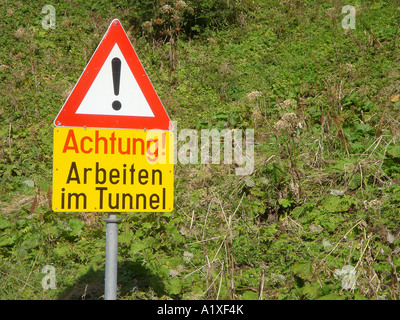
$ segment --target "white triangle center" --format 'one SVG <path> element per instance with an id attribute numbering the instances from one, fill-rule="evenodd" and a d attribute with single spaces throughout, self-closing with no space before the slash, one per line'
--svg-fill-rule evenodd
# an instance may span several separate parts
<path id="1" fill-rule="evenodd" d="M 96 77 L 79 107 L 75 113 L 80 114 L 107 115 L 124 116 L 155 117 L 135 78 L 120 49 L 117 44 L 115 44 Z M 120 67 L 119 92 L 117 96 L 115 93 L 114 88 L 112 62 L 113 58 L 119 58 L 121 62 Z M 118 102 L 113 107 L 114 101 Z"/>

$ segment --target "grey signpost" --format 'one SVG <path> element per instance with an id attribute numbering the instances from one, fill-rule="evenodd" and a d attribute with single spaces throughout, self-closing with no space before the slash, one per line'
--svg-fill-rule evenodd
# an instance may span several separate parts
<path id="1" fill-rule="evenodd" d="M 118 242 L 118 223 L 122 220 L 116 218 L 116 213 L 109 213 L 108 218 L 103 220 L 106 222 L 106 248 L 105 271 L 105 283 L 104 300 L 116 300 L 117 294 L 117 264 Z"/>

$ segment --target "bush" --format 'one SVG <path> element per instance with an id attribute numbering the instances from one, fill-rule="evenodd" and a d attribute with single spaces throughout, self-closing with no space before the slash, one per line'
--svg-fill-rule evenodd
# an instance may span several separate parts
<path id="1" fill-rule="evenodd" d="M 231 25 L 235 25 L 238 21 L 241 13 L 247 10 L 249 6 L 240 5 L 238 1 L 210 0 L 194 0 L 186 2 L 182 0 L 168 0 L 157 3 L 147 2 L 144 3 L 135 1 L 133 5 L 138 16 L 141 33 L 156 39 L 164 39 L 176 35 L 183 34 L 189 37 L 203 33 L 205 30 L 210 29 L 214 30 L 224 28 Z"/>

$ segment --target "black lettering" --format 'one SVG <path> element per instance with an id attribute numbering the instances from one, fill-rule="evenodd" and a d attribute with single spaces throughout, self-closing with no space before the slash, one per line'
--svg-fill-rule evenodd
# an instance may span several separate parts
<path id="1" fill-rule="evenodd" d="M 88 183 L 87 182 L 87 173 L 88 171 L 92 171 L 92 168 L 84 168 L 84 184 Z"/>
<path id="2" fill-rule="evenodd" d="M 72 162 L 71 165 L 67 180 L 67 182 L 65 183 L 69 184 L 71 180 L 72 181 L 76 181 L 79 185 L 80 184 L 80 180 L 76 164 L 76 162 Z M 73 174 L 76 176 L 72 177 L 72 175 Z"/>
<path id="3" fill-rule="evenodd" d="M 99 200 L 99 209 L 103 209 L 103 191 L 108 189 L 105 187 L 95 187 L 97 188 L 95 189 L 100 191 Z"/>
<path id="4" fill-rule="evenodd" d="M 65 199 L 65 193 L 64 195 L 65 188 L 62 188 L 61 191 L 62 191 L 61 198 L 61 209 L 64 209 Z"/>
<path id="5" fill-rule="evenodd" d="M 117 184 L 119 182 L 120 174 L 119 170 L 115 168 L 114 168 L 110 170 L 110 180 L 111 184 Z M 116 180 L 113 179 L 115 178 Z"/>
<path id="6" fill-rule="evenodd" d="M 129 206 L 128 208 L 133 210 L 134 209 L 133 206 L 133 198 L 131 194 L 127 193 L 123 193 L 122 196 L 122 209 L 126 209 L 126 200 L 124 199 L 129 198 Z"/>
<path id="7" fill-rule="evenodd" d="M 138 176 L 138 182 L 143 185 L 147 184 L 148 180 L 148 171 L 144 169 L 143 169 L 139 171 Z"/>
<path id="8" fill-rule="evenodd" d="M 83 193 L 78 193 L 80 194 L 74 193 L 69 193 L 68 196 L 68 209 L 71 209 L 72 207 L 72 198 L 75 197 L 75 205 L 74 209 L 79 209 L 79 200 L 82 196 L 83 198 L 83 209 L 86 209 L 87 203 L 87 196 Z"/>
<path id="9" fill-rule="evenodd" d="M 141 207 L 139 205 L 139 198 L 140 196 L 143 200 L 143 205 L 142 209 L 145 210 L 146 208 L 146 195 L 144 194 L 136 194 L 136 206 L 137 208 Z"/>
<path id="10" fill-rule="evenodd" d="M 109 202 L 108 200 L 109 208 L 112 209 L 118 209 L 119 207 L 119 193 L 115 194 L 115 200 L 116 198 L 115 205 L 112 204 L 112 193 L 109 193 Z"/>
<path id="11" fill-rule="evenodd" d="M 106 181 L 106 173 L 105 169 L 101 168 L 99 168 L 99 162 L 96 162 L 96 171 L 95 178 L 96 184 L 104 184 Z M 99 173 L 102 173 L 102 180 L 99 179 Z"/>
<path id="12" fill-rule="evenodd" d="M 155 182 L 155 173 L 158 173 L 159 178 L 158 181 L 159 179 L 158 185 L 162 185 L 162 174 L 161 170 L 157 169 L 156 170 L 152 170 L 152 185 L 153 185 L 157 184 Z"/>
<path id="13" fill-rule="evenodd" d="M 163 208 L 165 211 L 166 207 L 166 190 L 167 189 L 163 188 L 163 198 L 162 196 L 163 202 Z"/>
<path id="14" fill-rule="evenodd" d="M 123 184 L 126 184 L 126 164 L 124 164 L 123 167 L 124 168 L 123 171 Z"/>
<path id="15" fill-rule="evenodd" d="M 130 168 L 131 176 L 131 185 L 135 184 L 134 183 L 134 175 L 135 171 L 134 164 L 132 164 Z"/>
<path id="16" fill-rule="evenodd" d="M 150 207 L 153 209 L 158 209 L 160 200 L 158 195 L 157 194 L 153 194 L 150 196 L 149 203 Z M 154 198 L 156 199 L 153 199 Z M 154 204 L 156 205 L 153 205 Z"/>

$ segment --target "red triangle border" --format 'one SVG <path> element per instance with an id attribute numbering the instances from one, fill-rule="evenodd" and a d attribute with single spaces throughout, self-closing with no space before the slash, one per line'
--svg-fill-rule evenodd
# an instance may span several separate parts
<path id="1" fill-rule="evenodd" d="M 173 125 L 141 63 L 119 20 L 115 19 L 111 23 L 106 33 L 94 53 L 60 112 L 53 123 L 57 127 L 76 127 L 99 128 L 143 129 L 156 129 L 169 131 L 173 130 Z M 121 51 L 153 113 L 154 117 L 125 116 L 109 115 L 76 114 L 76 112 L 112 49 L 117 42 Z"/>

